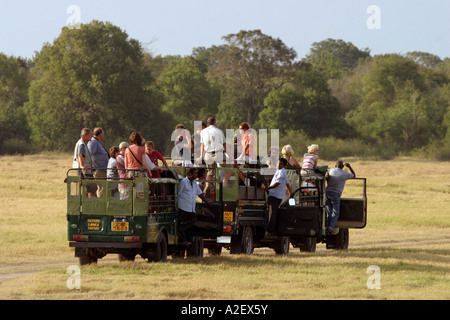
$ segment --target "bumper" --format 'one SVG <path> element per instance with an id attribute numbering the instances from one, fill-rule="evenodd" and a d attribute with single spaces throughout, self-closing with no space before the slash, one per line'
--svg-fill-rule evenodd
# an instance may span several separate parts
<path id="1" fill-rule="evenodd" d="M 96 248 L 127 249 L 131 249 L 142 248 L 142 243 L 131 243 L 109 242 L 70 242 L 68 247 L 81 248 Z"/>

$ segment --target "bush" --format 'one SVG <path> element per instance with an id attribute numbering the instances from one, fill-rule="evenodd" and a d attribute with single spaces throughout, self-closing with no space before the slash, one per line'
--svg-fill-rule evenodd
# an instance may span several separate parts
<path id="1" fill-rule="evenodd" d="M 2 154 L 14 155 L 17 154 L 29 154 L 34 152 L 32 145 L 28 142 L 24 140 L 20 139 L 9 139 L 5 141 L 2 148 L 1 153 Z"/>
<path id="2" fill-rule="evenodd" d="M 378 160 L 387 160 L 392 159 L 398 154 L 394 147 L 385 146 L 381 147 L 375 144 L 369 144 L 359 139 L 339 139 L 332 136 L 312 139 L 303 133 L 298 131 L 291 131 L 280 139 L 280 150 L 284 145 L 289 144 L 291 145 L 294 151 L 294 157 L 301 163 L 303 156 L 307 151 L 307 147 L 312 144 L 318 144 L 320 149 L 319 157 L 324 160 L 335 161 L 338 159 L 345 157 L 372 158 Z"/>

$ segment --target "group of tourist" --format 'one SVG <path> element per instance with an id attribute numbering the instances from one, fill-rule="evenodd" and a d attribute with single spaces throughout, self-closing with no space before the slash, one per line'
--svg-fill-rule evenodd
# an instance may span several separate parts
<path id="1" fill-rule="evenodd" d="M 282 156 L 278 159 L 277 170 L 271 182 L 270 186 L 266 189 L 269 193 L 268 199 L 269 215 L 269 225 L 268 232 L 274 234 L 277 232 L 278 220 L 277 210 L 285 194 L 285 190 L 287 190 L 290 198 L 293 197 L 292 189 L 290 185 L 289 181 L 296 181 L 296 179 L 289 179 L 288 174 L 285 169 L 288 165 L 301 168 L 300 174 L 307 177 L 315 174 L 319 156 L 319 146 L 314 144 L 307 147 L 308 152 L 304 154 L 301 167 L 298 162 L 293 156 L 293 152 L 292 147 L 288 145 L 283 147 L 282 152 Z M 351 179 L 357 176 L 349 163 L 344 163 L 339 159 L 334 167 L 329 172 L 328 183 L 326 189 L 326 210 L 328 223 L 327 230 L 329 234 L 335 235 L 340 231 L 335 226 L 339 217 L 340 209 L 340 200 L 347 179 Z M 313 180 L 308 178 L 301 184 L 301 191 L 307 193 L 317 192 Z M 346 166 L 352 173 L 343 170 Z"/>
<path id="2" fill-rule="evenodd" d="M 104 130 L 101 128 L 96 128 L 92 131 L 88 128 L 84 128 L 81 132 L 81 137 L 78 141 L 75 146 L 73 162 L 73 168 L 81 169 L 81 174 L 86 177 L 116 179 L 120 178 L 147 177 L 159 178 L 163 168 L 158 165 L 158 160 L 161 160 L 165 168 L 169 170 L 168 164 L 164 157 L 155 148 L 153 141 L 145 141 L 140 132 L 135 131 L 129 136 L 129 141 L 123 141 L 117 146 L 111 146 L 108 151 L 103 145 L 102 141 L 104 137 Z"/>
<path id="3" fill-rule="evenodd" d="M 146 142 L 140 132 L 135 131 L 130 136 L 128 142 L 124 141 L 117 146 L 113 146 L 108 150 L 103 146 L 104 130 L 100 128 L 96 128 L 92 131 L 86 128 L 81 131 L 81 136 L 75 146 L 73 161 L 73 168 L 78 168 L 83 176 L 101 179 L 120 179 L 138 177 L 149 177 L 158 178 L 163 168 L 158 165 L 158 159 L 162 162 L 165 168 L 169 170 L 168 164 L 164 157 L 156 150 L 153 141 Z M 206 165 L 206 183 L 202 191 L 193 181 L 197 176 L 197 169 L 193 168 L 187 172 L 187 177 L 181 181 L 179 193 L 183 222 L 189 214 L 194 214 L 195 210 L 191 206 L 197 196 L 204 198 L 204 194 L 208 192 L 211 182 L 214 178 L 216 165 L 229 166 L 226 141 L 222 130 L 218 128 L 215 117 L 210 117 L 194 135 L 192 141 L 185 138 L 182 132 L 175 141 L 175 145 L 179 145 L 179 155 L 183 159 L 183 150 L 190 148 L 193 153 L 199 156 L 194 163 Z M 280 158 L 278 147 L 271 147 L 269 159 L 266 164 L 270 167 L 274 167 L 274 159 L 278 158 L 275 173 L 270 184 L 265 188 L 268 193 L 269 221 L 268 233 L 277 234 L 277 210 L 287 190 L 290 198 L 294 195 L 285 168 L 289 166 L 300 168 L 301 175 L 306 176 L 313 174 L 317 168 L 319 153 L 319 147 L 316 143 L 308 146 L 301 165 L 293 156 L 294 152 L 290 145 L 283 146 Z M 336 167 L 330 170 L 328 184 L 326 190 L 326 209 L 328 220 L 328 233 L 335 234 L 339 231 L 334 228 L 339 216 L 340 200 L 346 180 L 356 176 L 354 171 L 350 164 L 337 161 Z M 254 137 L 251 133 L 249 124 L 245 122 L 239 125 L 241 136 L 241 151 L 233 155 L 233 166 L 251 163 L 256 158 Z M 302 187 L 302 192 L 309 192 L 314 189 L 313 181 L 308 179 Z M 187 167 L 193 167 L 193 162 L 185 159 L 180 163 Z M 125 185 L 119 183 L 119 194 L 126 194 Z M 186 129 L 181 124 L 176 127 L 177 132 L 181 132 Z M 99 198 L 103 192 L 100 184 L 96 191 Z M 350 169 L 351 173 L 344 171 L 344 166 Z"/>

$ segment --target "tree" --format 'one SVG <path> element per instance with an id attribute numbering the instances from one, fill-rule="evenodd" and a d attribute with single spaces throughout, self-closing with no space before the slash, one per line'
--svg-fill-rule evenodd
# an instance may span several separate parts
<path id="1" fill-rule="evenodd" d="M 20 58 L 8 57 L 0 52 L 0 153 L 5 152 L 5 142 L 12 139 L 27 141 L 29 136 L 29 130 L 23 109 L 23 105 L 28 99 L 27 93 L 29 85 L 29 67 L 27 61 Z"/>
<path id="2" fill-rule="evenodd" d="M 350 42 L 346 42 L 341 39 L 337 40 L 329 38 L 328 39 L 318 42 L 313 43 L 309 53 L 303 61 L 311 64 L 323 72 L 328 79 L 336 79 L 341 77 L 342 75 L 356 67 L 361 59 L 365 59 L 370 57 L 370 50 L 367 48 L 360 50 Z"/>
<path id="3" fill-rule="evenodd" d="M 204 120 L 208 114 L 215 111 L 219 102 L 219 93 L 208 81 L 204 72 L 205 68 L 202 64 L 191 56 L 187 56 L 171 63 L 158 79 L 158 83 L 165 97 L 165 102 L 163 106 L 163 110 L 169 113 L 179 123 L 184 123 L 188 126 L 196 120 Z"/>
<path id="4" fill-rule="evenodd" d="M 292 82 L 272 91 L 265 100 L 266 108 L 261 112 L 257 127 L 279 129 L 281 134 L 285 134 L 290 130 L 301 131 L 312 138 L 331 135 L 341 137 L 348 134 L 348 130 L 343 131 L 344 123 L 339 111 L 340 107 L 336 98 L 331 95 L 327 80 L 322 73 L 312 68 L 307 67 L 298 72 L 295 78 Z"/>
<path id="5" fill-rule="evenodd" d="M 401 151 L 406 152 L 425 145 L 429 143 L 432 136 L 437 134 L 432 120 L 435 115 L 437 104 L 436 100 L 431 99 L 429 95 L 429 89 L 418 65 L 410 59 L 395 54 L 377 56 L 369 63 L 370 67 L 361 80 L 359 105 L 349 112 L 346 117 L 348 122 L 358 133 L 363 139 L 383 146 L 393 152 Z"/>
<path id="6" fill-rule="evenodd" d="M 253 125 L 258 118 L 258 114 L 263 110 L 265 97 L 274 89 L 279 88 L 292 76 L 295 63 L 296 53 L 294 49 L 288 47 L 280 40 L 264 34 L 259 29 L 250 31 L 241 31 L 236 34 L 230 34 L 224 37 L 225 45 L 211 55 L 210 60 L 211 65 L 208 72 L 209 78 L 218 81 L 222 88 L 222 97 L 219 109 L 219 121 L 231 127 L 239 121 L 246 121 Z M 234 115 L 233 119 L 234 123 L 230 122 L 230 114 Z"/>
<path id="7" fill-rule="evenodd" d="M 107 133 L 105 139 L 105 146 L 113 143 L 117 144 L 120 139 L 126 139 L 134 129 L 150 135 L 150 125 L 155 132 L 160 132 L 160 107 L 161 97 L 152 88 L 154 81 L 144 63 L 142 47 L 138 41 L 128 38 L 127 34 L 110 23 L 94 21 L 88 24 L 83 24 L 80 29 L 71 29 L 64 27 L 59 37 L 51 44 L 45 44 L 35 59 L 36 66 L 35 71 L 36 79 L 32 82 L 29 92 L 30 101 L 25 105 L 27 115 L 32 131 L 32 139 L 41 148 L 48 149 L 71 150 L 83 127 L 103 127 Z"/>
<path id="8" fill-rule="evenodd" d="M 430 53 L 418 51 L 415 51 L 411 52 L 407 52 L 406 57 L 412 60 L 418 64 L 427 68 L 435 68 L 438 64 L 442 62 L 442 61 L 439 56 Z"/>

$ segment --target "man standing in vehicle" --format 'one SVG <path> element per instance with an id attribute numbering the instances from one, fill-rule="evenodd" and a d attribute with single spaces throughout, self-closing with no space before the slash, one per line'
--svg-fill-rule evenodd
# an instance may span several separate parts
<path id="1" fill-rule="evenodd" d="M 95 170 L 94 173 L 94 178 L 101 179 L 106 177 L 106 169 L 108 165 L 109 157 L 109 153 L 104 147 L 101 142 L 104 137 L 104 132 L 102 128 L 95 128 L 93 132 L 94 135 L 88 145 L 89 150 L 92 157 L 92 165 Z M 103 185 L 98 185 L 97 193 L 97 197 L 101 198 L 103 194 Z"/>
<path id="2" fill-rule="evenodd" d="M 188 244 L 185 232 L 195 223 L 196 201 L 197 196 L 201 198 L 207 205 L 208 203 L 205 197 L 196 180 L 197 176 L 197 168 L 189 168 L 186 177 L 180 181 L 178 193 L 179 220 L 178 235 L 180 239 L 180 244 L 184 245 Z"/>
<path id="3" fill-rule="evenodd" d="M 268 198 L 269 220 L 268 232 L 273 235 L 277 234 L 278 226 L 278 215 L 277 211 L 285 195 L 285 190 L 287 189 L 289 193 L 289 197 L 293 196 L 285 168 L 287 164 L 287 160 L 284 158 L 279 158 L 277 166 L 277 170 L 271 181 L 270 186 L 266 190 L 269 194 Z"/>
<path id="4" fill-rule="evenodd" d="M 207 121 L 208 128 L 202 130 L 200 134 L 201 150 L 201 156 L 197 160 L 197 164 L 202 163 L 202 160 L 204 160 L 206 164 L 208 170 L 207 175 L 207 181 L 210 181 L 214 179 L 215 171 L 217 164 L 224 166 L 225 162 L 224 155 L 224 151 L 226 151 L 226 142 L 224 134 L 222 130 L 217 127 L 216 119 L 213 117 L 209 117 Z M 210 184 L 211 183 L 207 182 L 205 188 L 205 194 L 209 197 L 210 188 Z"/>
<path id="5" fill-rule="evenodd" d="M 326 210 L 328 221 L 328 234 L 334 235 L 338 233 L 338 230 L 335 230 L 335 226 L 338 220 L 340 212 L 340 201 L 345 185 L 347 179 L 351 179 L 357 177 L 353 169 L 349 163 L 344 163 L 339 160 L 336 163 L 336 167 L 330 170 L 329 175 L 328 182 L 326 190 Z M 348 168 L 352 172 L 350 173 L 343 170 L 344 166 Z"/>
<path id="6" fill-rule="evenodd" d="M 80 138 L 76 144 L 74 152 L 73 167 L 77 169 L 80 168 L 83 170 L 81 172 L 83 176 L 92 176 L 91 168 L 92 166 L 92 162 L 91 155 L 87 146 L 88 142 L 92 139 L 92 133 L 89 128 L 85 128 L 81 130 Z"/>

